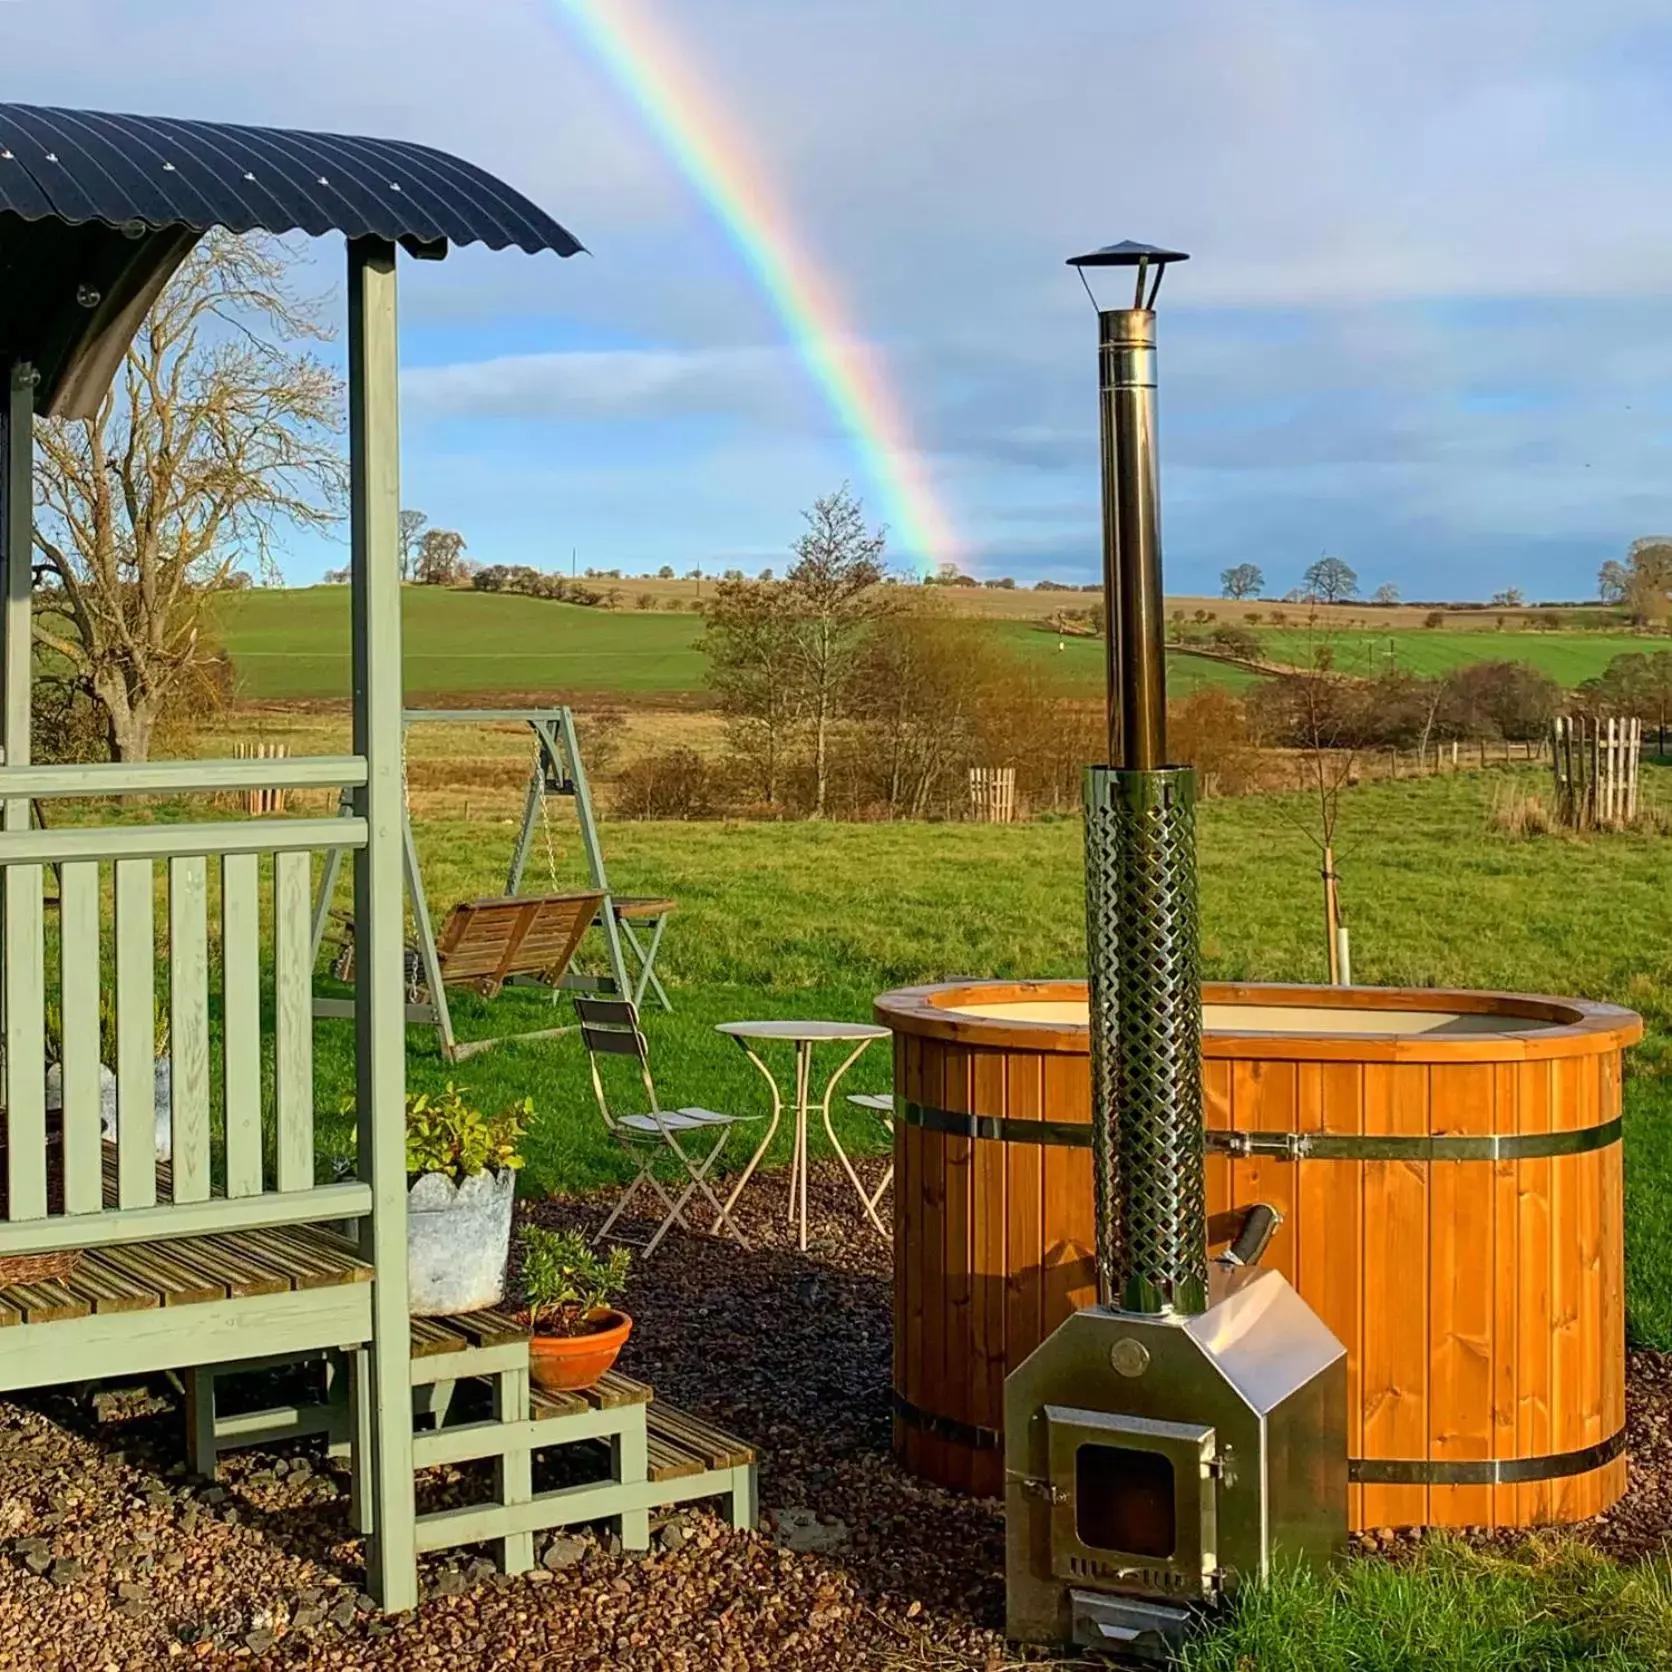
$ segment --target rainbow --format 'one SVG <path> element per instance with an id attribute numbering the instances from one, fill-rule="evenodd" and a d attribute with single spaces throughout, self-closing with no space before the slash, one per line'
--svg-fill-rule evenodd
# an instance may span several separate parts
<path id="1" fill-rule="evenodd" d="M 658 30 L 635 0 L 558 0 L 583 42 L 608 71 L 727 233 L 779 319 L 796 353 L 850 439 L 869 483 L 880 499 L 893 539 L 925 574 L 943 561 L 956 561 L 958 544 L 953 527 L 911 441 L 903 408 L 877 360 L 850 326 L 837 295 L 797 239 L 792 222 L 742 139 L 687 67 L 690 54 Z"/>

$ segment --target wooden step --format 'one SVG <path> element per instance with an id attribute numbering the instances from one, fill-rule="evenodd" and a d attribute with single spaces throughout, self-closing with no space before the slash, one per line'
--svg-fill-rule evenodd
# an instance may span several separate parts
<path id="1" fill-rule="evenodd" d="M 646 1385 L 613 1370 L 606 1373 L 594 1387 L 578 1391 L 547 1390 L 531 1384 L 531 1413 L 534 1421 L 548 1420 L 593 1409 L 613 1409 L 635 1404 L 650 1404 L 654 1391 Z"/>
<path id="2" fill-rule="evenodd" d="M 649 1451 L 649 1479 L 657 1481 L 688 1477 L 747 1464 L 754 1460 L 754 1450 L 743 1441 L 693 1415 L 663 1403 L 653 1403 L 647 1411 L 647 1439 Z"/>
<path id="3" fill-rule="evenodd" d="M 527 1340 L 530 1332 L 509 1313 L 498 1309 L 485 1309 L 474 1313 L 435 1317 L 413 1317 L 410 1322 L 410 1353 L 414 1358 L 497 1347 Z"/>

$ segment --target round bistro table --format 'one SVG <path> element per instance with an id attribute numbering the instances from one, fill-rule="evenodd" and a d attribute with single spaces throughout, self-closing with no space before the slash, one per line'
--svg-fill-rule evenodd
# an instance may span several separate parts
<path id="1" fill-rule="evenodd" d="M 784 1111 L 785 1098 L 774 1075 L 759 1054 L 757 1046 L 770 1042 L 793 1043 L 795 1081 L 790 1107 L 795 1123 L 790 1180 L 789 1219 L 798 1222 L 798 1246 L 802 1252 L 807 1249 L 807 1138 L 810 1115 L 818 1107 L 829 1141 L 873 1226 L 886 1238 L 888 1233 L 834 1132 L 830 1107 L 837 1085 L 873 1041 L 890 1037 L 890 1030 L 869 1023 L 814 1020 L 766 1020 L 717 1023 L 717 1031 L 732 1037 L 767 1081 L 774 1109 L 764 1136 L 726 1200 L 725 1209 L 729 1213 L 772 1142 Z M 853 1048 L 828 1079 L 821 1099 L 815 1101 L 812 1089 L 813 1054 L 816 1046 L 828 1043 L 850 1044 Z"/>

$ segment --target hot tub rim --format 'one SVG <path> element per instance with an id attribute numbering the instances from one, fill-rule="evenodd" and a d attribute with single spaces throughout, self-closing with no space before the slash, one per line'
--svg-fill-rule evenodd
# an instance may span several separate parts
<path id="1" fill-rule="evenodd" d="M 1455 1010 L 1465 1013 L 1520 1016 L 1550 1024 L 1525 1034 L 1420 1035 L 1392 1038 L 1380 1033 L 1282 1034 L 1217 1028 L 1203 1033 L 1203 1057 L 1299 1061 L 1434 1063 L 1508 1062 L 1599 1054 L 1637 1044 L 1645 1032 L 1641 1016 L 1625 1007 L 1594 1000 L 1493 990 L 1358 986 L 1338 987 L 1300 983 L 1203 982 L 1204 1003 L 1351 1009 Z M 1073 1055 L 1089 1053 L 1089 1029 L 1078 1025 L 960 1015 L 949 1007 L 953 995 L 979 996 L 984 1003 L 1080 1000 L 1085 996 L 1085 981 L 1059 978 L 1036 980 L 962 980 L 895 989 L 874 999 L 874 1019 L 896 1033 L 985 1047 Z"/>

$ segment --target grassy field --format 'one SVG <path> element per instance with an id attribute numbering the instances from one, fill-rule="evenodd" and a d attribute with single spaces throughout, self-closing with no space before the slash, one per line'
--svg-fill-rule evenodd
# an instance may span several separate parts
<path id="1" fill-rule="evenodd" d="M 706 681 L 706 660 L 695 646 L 702 622 L 693 614 L 603 610 L 510 596 L 412 587 L 404 590 L 406 688 L 411 701 L 494 692 L 611 693 L 629 697 L 699 691 Z M 235 670 L 239 697 L 254 700 L 346 700 L 349 687 L 349 593 L 347 587 L 323 587 L 294 591 L 258 590 L 228 595 L 217 603 L 217 623 Z"/>
<path id="2" fill-rule="evenodd" d="M 703 623 L 696 613 L 591 608 L 503 595 L 410 587 L 404 593 L 406 693 L 414 703 L 509 692 L 546 698 L 607 695 L 631 702 L 696 696 L 707 686 L 707 662 L 698 645 Z M 320 587 L 294 591 L 257 590 L 227 595 L 216 603 L 217 624 L 235 671 L 237 695 L 243 701 L 347 701 L 349 646 L 348 589 Z M 990 627 L 998 643 L 1047 664 L 1067 694 L 1096 695 L 1103 683 L 1101 642 L 1083 638 L 1060 639 L 1027 621 L 999 620 Z M 1169 657 L 1169 679 L 1181 695 L 1210 682 L 1239 688 L 1251 678 L 1241 670 L 1190 657 Z"/>
<path id="3" fill-rule="evenodd" d="M 605 832 L 613 884 L 623 892 L 667 892 L 680 902 L 661 961 L 677 1011 L 650 1010 L 646 1026 L 668 1097 L 759 1113 L 765 1104 L 759 1078 L 713 1023 L 763 1015 L 865 1017 L 875 993 L 900 984 L 962 976 L 1055 976 L 1083 970 L 1079 823 L 1067 819 L 1022 825 L 612 824 Z M 1662 932 L 1668 843 L 1649 834 L 1513 840 L 1488 830 L 1488 802 L 1509 771 L 1363 786 L 1346 794 L 1336 850 L 1361 982 L 1511 988 L 1613 999 L 1642 1010 L 1651 1031 L 1635 1057 L 1628 1087 L 1629 1319 L 1635 1338 L 1672 1351 L 1672 1251 L 1655 1232 L 1654 1203 L 1672 1196 L 1672 952 Z M 1200 824 L 1205 971 L 1214 977 L 1318 980 L 1325 974 L 1315 852 L 1305 831 L 1305 798 L 1277 795 L 1205 803 Z M 415 1087 L 462 1079 L 491 1104 L 530 1094 L 538 1105 L 526 1189 L 578 1189 L 623 1176 L 593 1111 L 582 1054 L 573 1042 L 503 1047 L 450 1072 L 427 1031 L 412 1031 L 411 1076 Z M 513 832 L 507 822 L 426 822 L 418 828 L 430 897 L 439 917 L 452 901 L 498 891 Z M 465 995 L 456 1008 L 461 1036 L 499 1034 L 520 1014 L 531 1028 L 550 1021 L 550 1007 L 519 995 L 486 1007 Z M 347 1029 L 326 1026 L 320 1042 L 321 1109 L 348 1090 Z M 875 1048 L 854 1071 L 854 1089 L 885 1087 L 890 1065 Z M 566 866 L 576 861 L 573 840 L 559 840 Z"/>
<path id="4" fill-rule="evenodd" d="M 1614 656 L 1672 648 L 1672 640 L 1598 632 L 1482 631 L 1403 629 L 1376 632 L 1354 629 L 1332 629 L 1312 635 L 1302 628 L 1256 629 L 1269 659 L 1299 666 L 1308 666 L 1320 644 L 1331 648 L 1334 668 L 1347 674 L 1372 675 L 1391 667 L 1425 676 L 1442 675 L 1458 667 L 1485 661 L 1516 661 L 1538 668 L 1567 689 L 1602 673 Z"/>
<path id="5" fill-rule="evenodd" d="M 510 693 L 543 698 L 610 697 L 632 704 L 689 703 L 704 692 L 707 664 L 698 646 L 702 619 L 690 609 L 632 608 L 640 588 L 624 581 L 621 609 L 605 610 L 492 594 L 411 587 L 404 592 L 408 697 L 419 703 Z M 1501 632 L 1450 626 L 1433 630 L 1398 623 L 1391 611 L 1389 631 L 1337 624 L 1315 635 L 1300 627 L 1256 628 L 1269 660 L 1307 666 L 1320 642 L 1328 643 L 1340 671 L 1366 675 L 1391 664 L 1426 675 L 1482 660 L 1519 660 L 1538 667 L 1569 688 L 1599 673 L 1619 653 L 1660 649 L 1667 641 L 1598 631 L 1538 632 L 1511 625 Z M 292 591 L 262 589 L 226 595 L 216 602 L 216 624 L 234 667 L 238 697 L 246 701 L 342 701 L 348 696 L 348 589 L 319 587 Z M 1033 618 L 967 609 L 988 620 L 995 642 L 1048 671 L 1067 695 L 1095 696 L 1102 688 L 1102 645 L 1096 638 L 1058 636 Z M 1169 655 L 1169 687 L 1180 696 L 1209 685 L 1242 690 L 1255 677 L 1242 669 L 1198 656 Z M 1023 599 L 1056 597 L 1085 608 L 1090 596 L 1016 594 Z M 666 590 L 685 583 L 646 583 Z"/>

